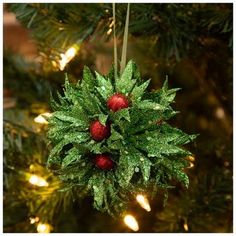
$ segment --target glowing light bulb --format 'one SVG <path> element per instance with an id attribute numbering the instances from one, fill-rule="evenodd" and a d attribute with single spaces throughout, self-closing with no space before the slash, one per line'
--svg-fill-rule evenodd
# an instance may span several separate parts
<path id="1" fill-rule="evenodd" d="M 148 199 L 143 195 L 140 194 L 136 196 L 136 199 L 138 203 L 139 203 L 142 208 L 149 212 L 151 211 L 151 209 Z"/>
<path id="2" fill-rule="evenodd" d="M 64 54 L 60 54 L 61 58 L 60 62 L 59 60 L 60 70 L 64 70 L 65 66 L 74 58 L 79 49 L 78 45 L 74 45 L 68 49 Z"/>
<path id="3" fill-rule="evenodd" d="M 31 178 L 30 176 L 29 182 L 33 185 L 35 185 L 41 187 L 45 187 L 49 185 L 47 181 L 41 177 L 36 175 L 31 175 Z"/>
<path id="4" fill-rule="evenodd" d="M 114 26 L 114 21 L 113 19 L 109 26 L 109 28 L 112 28 L 113 24 Z"/>
<path id="5" fill-rule="evenodd" d="M 190 161 L 195 161 L 195 157 L 191 156 L 188 156 L 186 159 Z"/>
<path id="6" fill-rule="evenodd" d="M 48 112 L 44 112 L 46 113 L 41 114 L 34 118 L 34 121 L 37 123 L 44 124 L 48 124 L 48 121 L 42 116 L 49 117 L 52 115 L 52 114 Z"/>
<path id="7" fill-rule="evenodd" d="M 30 217 L 30 224 L 33 224 L 39 221 L 39 217 L 34 217 L 36 218 Z"/>
<path id="8" fill-rule="evenodd" d="M 138 231 L 139 230 L 139 226 L 137 220 L 131 215 L 126 215 L 124 218 L 124 222 L 128 227 L 134 231 Z"/>
<path id="9" fill-rule="evenodd" d="M 194 165 L 191 161 L 190 164 L 187 168 L 193 168 L 194 166 Z"/>
<path id="10" fill-rule="evenodd" d="M 225 117 L 225 113 L 223 108 L 219 107 L 216 109 L 215 115 L 217 118 L 222 119 Z"/>
<path id="11" fill-rule="evenodd" d="M 112 31 L 112 28 L 111 28 L 107 31 L 107 35 L 110 35 Z"/>
<path id="12" fill-rule="evenodd" d="M 185 231 L 188 231 L 188 224 L 186 223 L 185 222 L 183 226 Z"/>
<path id="13" fill-rule="evenodd" d="M 37 232 L 40 233 L 50 233 L 51 229 L 51 225 L 50 225 L 46 223 L 39 223 L 37 226 Z"/>

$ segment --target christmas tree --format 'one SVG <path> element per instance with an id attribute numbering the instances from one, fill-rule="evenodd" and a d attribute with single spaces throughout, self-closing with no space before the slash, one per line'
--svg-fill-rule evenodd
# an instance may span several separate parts
<path id="1" fill-rule="evenodd" d="M 125 29 L 127 4 L 96 3 L 92 4 L 72 3 L 15 3 L 4 5 L 4 106 L 3 129 L 4 133 L 3 160 L 4 171 L 3 180 L 4 232 L 74 233 L 85 232 L 232 232 L 232 48 L 233 41 L 232 34 L 232 4 L 134 3 L 130 4 L 127 55 L 129 62 L 124 66 L 122 59 L 113 65 L 114 40 L 117 44 L 117 53 L 120 58 Z"/>

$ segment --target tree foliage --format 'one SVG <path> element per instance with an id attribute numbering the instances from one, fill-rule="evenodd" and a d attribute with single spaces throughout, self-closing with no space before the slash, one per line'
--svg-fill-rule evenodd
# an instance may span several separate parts
<path id="1" fill-rule="evenodd" d="M 141 4 L 131 4 L 129 32 L 133 37 L 149 37 L 151 46 L 154 46 L 156 52 L 160 57 L 170 59 L 174 57 L 178 60 L 188 53 L 191 48 L 201 45 L 202 38 L 211 37 L 216 37 L 222 40 L 228 39 L 228 44 L 232 49 L 232 4 L 202 4 L 196 3 L 186 4 L 145 3 Z M 58 60 L 60 54 L 76 43 L 80 43 L 87 39 L 109 39 L 113 34 L 108 33 L 112 23 L 112 4 L 108 3 L 96 4 L 77 4 L 69 3 L 65 4 L 51 3 L 36 3 L 16 4 L 9 4 L 9 9 L 14 12 L 19 20 L 26 26 L 31 29 L 33 35 L 39 44 L 41 55 L 51 63 L 52 60 Z M 118 36 L 122 36 L 124 28 L 126 11 L 127 4 L 116 4 L 116 29 Z"/>

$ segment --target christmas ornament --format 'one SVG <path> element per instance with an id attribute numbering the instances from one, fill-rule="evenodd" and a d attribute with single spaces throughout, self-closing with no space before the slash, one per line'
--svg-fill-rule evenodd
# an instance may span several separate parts
<path id="1" fill-rule="evenodd" d="M 177 113 L 171 108 L 177 89 L 168 89 L 167 80 L 159 91 L 147 92 L 149 81 L 143 81 L 134 62 L 129 61 L 122 74 L 117 73 L 115 77 L 113 68 L 105 77 L 96 72 L 92 73 L 87 67 L 84 68 L 83 77 L 77 84 L 70 84 L 67 77 L 65 83 L 64 95 L 58 95 L 59 102 L 52 100 L 51 104 L 54 111 L 48 119 L 49 124 L 48 137 L 52 148 L 48 161 L 48 167 L 54 169 L 68 189 L 72 187 L 85 191 L 94 198 L 94 207 L 112 214 L 117 211 L 123 211 L 127 205 L 130 195 L 134 197 L 141 192 L 154 192 L 159 188 L 168 189 L 173 180 L 177 180 L 187 187 L 190 182 L 184 170 L 189 166 L 189 160 L 185 158 L 192 154 L 181 146 L 195 139 L 196 135 L 189 135 L 167 123 L 168 119 L 172 118 Z"/>
<path id="2" fill-rule="evenodd" d="M 97 121 L 93 121 L 90 126 L 90 133 L 92 138 L 96 141 L 102 141 L 104 139 L 108 138 L 110 134 L 110 125 L 108 124 L 104 126 L 105 125 L 101 124 L 99 120 L 95 120 Z"/>
<path id="3" fill-rule="evenodd" d="M 114 163 L 111 159 L 107 154 L 98 154 L 98 156 L 97 154 L 95 158 L 94 162 L 95 160 L 95 165 L 99 168 L 103 170 L 110 170 L 114 167 Z"/>
<path id="4" fill-rule="evenodd" d="M 109 109 L 115 112 L 121 109 L 128 108 L 129 106 L 129 102 L 126 96 L 125 96 L 121 94 L 118 93 L 114 95 L 109 98 L 107 102 L 107 105 Z"/>

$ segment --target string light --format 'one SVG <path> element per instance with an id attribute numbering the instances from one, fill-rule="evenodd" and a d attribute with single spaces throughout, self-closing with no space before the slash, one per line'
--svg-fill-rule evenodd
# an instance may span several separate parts
<path id="1" fill-rule="evenodd" d="M 194 165 L 191 161 L 190 164 L 187 168 L 193 168 L 194 166 Z"/>
<path id="2" fill-rule="evenodd" d="M 107 35 L 110 35 L 112 31 L 112 28 L 111 28 L 107 31 Z"/>
<path id="3" fill-rule="evenodd" d="M 30 180 L 29 178 L 29 182 L 33 185 L 35 185 L 41 187 L 47 187 L 49 185 L 47 181 L 41 177 L 36 175 L 31 175 Z"/>
<path id="4" fill-rule="evenodd" d="M 30 224 L 33 224 L 39 221 L 39 217 L 35 217 L 34 219 L 34 217 L 30 217 Z"/>
<path id="5" fill-rule="evenodd" d="M 44 112 L 46 113 L 41 114 L 34 118 L 34 122 L 42 124 L 48 124 L 48 121 L 42 116 L 49 117 L 52 115 L 52 114 L 48 112 Z"/>
<path id="6" fill-rule="evenodd" d="M 188 156 L 186 159 L 190 161 L 195 161 L 195 157 L 191 156 Z"/>
<path id="7" fill-rule="evenodd" d="M 114 20 L 110 23 L 109 28 L 113 28 L 112 27 L 114 24 Z"/>
<path id="8" fill-rule="evenodd" d="M 151 211 L 151 209 L 148 199 L 143 195 L 140 194 L 136 196 L 136 199 L 138 203 L 139 203 L 142 208 L 149 212 Z"/>
<path id="9" fill-rule="evenodd" d="M 185 222 L 183 226 L 185 231 L 188 231 L 189 230 L 187 222 L 186 224 Z"/>
<path id="10" fill-rule="evenodd" d="M 124 218 L 124 222 L 128 227 L 134 231 L 138 231 L 139 230 L 139 226 L 137 221 L 134 216 L 130 215 L 126 215 Z"/>
<path id="11" fill-rule="evenodd" d="M 217 118 L 222 119 L 225 117 L 225 113 L 223 108 L 219 107 L 216 109 L 215 115 Z"/>
<path id="12" fill-rule="evenodd" d="M 60 54 L 61 58 L 61 60 L 59 62 L 60 70 L 64 70 L 65 66 L 74 58 L 79 49 L 79 47 L 76 43 L 76 45 L 74 45 L 67 50 L 64 54 Z"/>
<path id="13" fill-rule="evenodd" d="M 37 228 L 37 232 L 40 233 L 50 233 L 51 229 L 51 225 L 50 225 L 46 223 L 38 223 Z"/>

